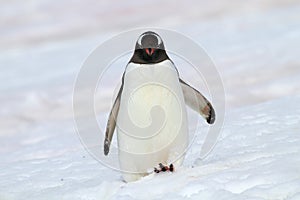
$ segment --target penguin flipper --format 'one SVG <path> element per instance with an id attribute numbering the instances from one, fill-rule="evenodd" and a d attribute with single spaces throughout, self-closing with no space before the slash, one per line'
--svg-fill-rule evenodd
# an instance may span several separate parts
<path id="1" fill-rule="evenodd" d="M 104 144 L 104 155 L 108 155 L 110 146 L 114 132 L 116 124 L 116 120 L 118 115 L 120 104 L 120 98 L 122 93 L 123 85 L 123 83 L 119 91 L 112 108 L 110 113 L 108 121 L 106 126 L 106 130 Z"/>
<path id="2" fill-rule="evenodd" d="M 212 124 L 214 123 L 215 119 L 215 113 L 214 109 L 211 104 L 201 93 L 191 86 L 186 83 L 181 79 L 179 79 L 180 84 L 183 92 L 185 103 L 192 109 L 197 112 L 206 119 L 207 123 Z"/>

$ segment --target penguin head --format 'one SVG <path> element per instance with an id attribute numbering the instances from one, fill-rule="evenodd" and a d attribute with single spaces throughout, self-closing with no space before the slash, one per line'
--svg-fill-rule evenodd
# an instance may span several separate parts
<path id="1" fill-rule="evenodd" d="M 154 50 L 160 49 L 165 50 L 163 42 L 160 36 L 156 33 L 151 31 L 147 31 L 139 36 L 138 40 L 137 40 L 135 49 L 141 49 L 145 50 L 147 54 L 152 55 Z"/>
<path id="2" fill-rule="evenodd" d="M 160 62 L 168 57 L 166 54 L 164 45 L 162 40 L 160 36 L 156 33 L 151 31 L 147 31 L 140 35 L 136 43 L 135 47 L 135 51 L 133 57 L 131 61 L 137 61 L 137 63 L 155 63 Z"/>

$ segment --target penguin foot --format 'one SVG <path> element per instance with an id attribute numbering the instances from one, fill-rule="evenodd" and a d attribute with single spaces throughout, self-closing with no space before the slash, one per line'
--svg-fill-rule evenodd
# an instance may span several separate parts
<path id="1" fill-rule="evenodd" d="M 161 163 L 159 163 L 159 168 L 158 170 L 155 166 L 154 171 L 156 173 L 164 172 L 168 171 L 173 172 L 174 171 L 174 167 L 173 164 L 171 164 L 168 166 L 166 166 Z"/>

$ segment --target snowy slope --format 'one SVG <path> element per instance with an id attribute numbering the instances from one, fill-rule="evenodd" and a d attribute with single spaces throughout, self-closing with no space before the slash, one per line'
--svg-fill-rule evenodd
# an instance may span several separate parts
<path id="1" fill-rule="evenodd" d="M 300 34 L 300 1 L 287 0 L 221 1 L 190 0 L 180 2 L 176 5 L 170 0 L 164 2 L 156 0 L 123 2 L 90 0 L 86 1 L 76 1 L 63 0 L 58 3 L 48 0 L 32 0 L 28 1 L 2 0 L 0 8 L 0 106 L 0 200 L 25 199 L 159 199 L 163 197 L 167 199 L 242 199 L 300 199 L 300 139 L 299 134 L 300 106 L 300 62 L 299 58 Z M 91 157 L 83 148 L 76 133 L 73 121 L 72 100 L 73 84 L 80 67 L 91 51 L 104 41 L 118 32 L 140 27 L 151 27 L 170 28 L 191 37 L 205 48 L 216 64 L 223 80 L 226 93 L 227 114 L 221 136 L 214 150 L 203 160 L 199 160 L 199 150 L 203 141 L 203 136 L 199 135 L 187 155 L 184 165 L 173 174 L 153 174 L 137 182 L 126 184 L 121 179 L 120 173 L 103 166 Z M 124 63 L 117 63 L 111 71 L 111 76 L 104 81 L 101 95 L 95 97 L 100 107 L 96 107 L 100 126 L 104 128 L 112 99 L 112 95 L 124 69 Z M 183 78 L 202 91 L 204 87 L 185 66 L 180 60 L 176 60 L 176 65 Z M 195 124 L 191 122 L 189 126 L 191 130 L 196 130 Z M 204 122 L 200 127 L 204 129 L 208 127 Z"/>
<path id="2" fill-rule="evenodd" d="M 0 194 L 0 199 L 132 199 L 183 199 L 187 197 L 194 199 L 300 199 L 300 138 L 299 134 L 300 126 L 300 109 L 299 105 L 300 97 L 286 98 L 236 110 L 228 113 L 227 120 L 219 140 L 215 148 L 209 156 L 203 160 L 197 159 L 202 142 L 200 136 L 196 139 L 188 153 L 184 166 L 177 169 L 175 173 L 152 174 L 139 181 L 131 183 L 124 183 L 119 173 L 103 166 L 92 158 L 82 148 L 72 148 L 80 145 L 80 141 L 71 138 L 68 132 L 60 133 L 55 126 L 45 126 L 41 125 L 31 131 L 33 135 L 40 128 L 47 128 L 48 132 L 44 137 L 28 141 L 24 149 L 6 155 L 17 159 L 1 165 Z M 51 150 L 50 145 L 56 145 L 57 148 L 63 151 Z M 67 121 L 60 125 L 72 127 Z M 30 157 L 32 151 L 36 153 L 34 157 Z"/>

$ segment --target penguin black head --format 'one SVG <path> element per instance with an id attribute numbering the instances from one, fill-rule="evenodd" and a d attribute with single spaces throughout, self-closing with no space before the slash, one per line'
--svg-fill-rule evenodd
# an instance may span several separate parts
<path id="1" fill-rule="evenodd" d="M 137 40 L 134 53 L 130 61 L 131 62 L 141 64 L 159 63 L 167 59 L 169 59 L 166 53 L 164 45 L 162 40 L 160 36 L 156 33 L 151 31 L 147 31 L 139 36 L 138 40 Z"/>

